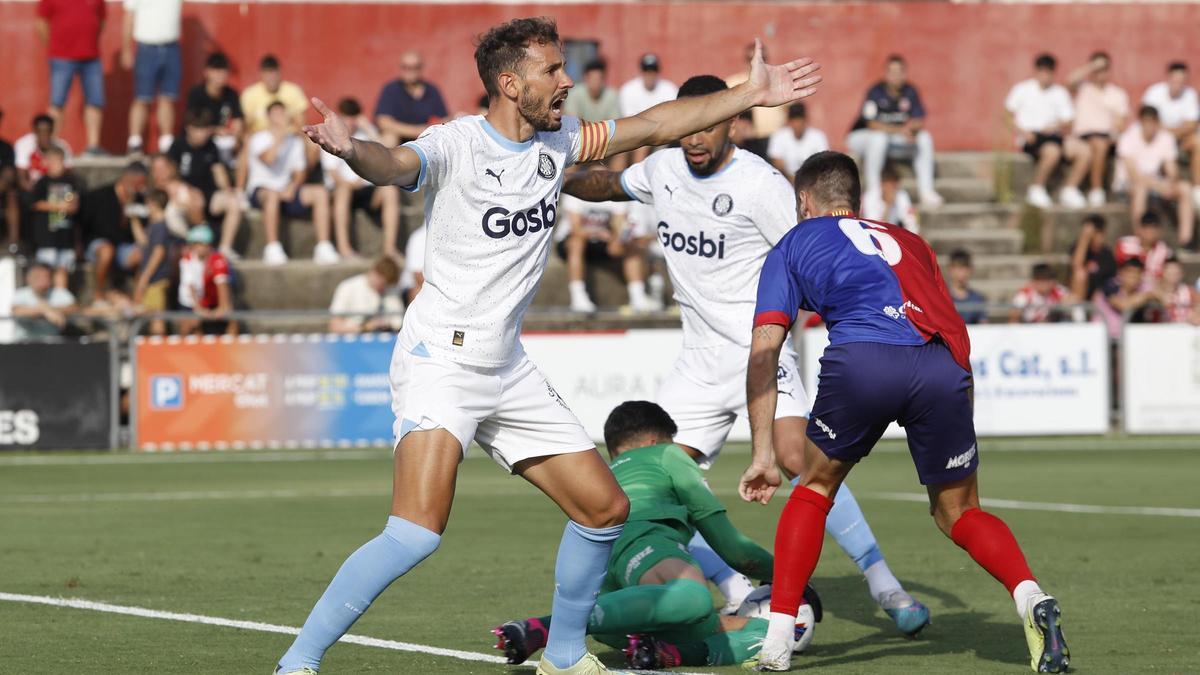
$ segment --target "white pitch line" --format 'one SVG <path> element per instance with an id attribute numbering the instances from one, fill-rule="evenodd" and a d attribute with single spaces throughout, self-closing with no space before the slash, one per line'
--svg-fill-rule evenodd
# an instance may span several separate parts
<path id="1" fill-rule="evenodd" d="M 122 615 L 206 625 L 267 633 L 297 635 L 301 630 L 296 627 L 186 613 L 169 612 L 138 607 L 116 605 L 79 599 L 19 594 L 0 592 L 0 601 L 34 604 L 94 611 Z M 505 658 L 499 656 L 363 636 L 348 634 L 342 637 L 339 642 L 471 661 L 498 664 L 506 664 Z M 681 673 L 677 675 L 706 675 L 698 673 Z M 537 662 L 529 662 L 523 665 L 535 667 Z M 631 671 L 642 673 L 655 673 L 659 671 Z"/>
<path id="2" fill-rule="evenodd" d="M 1112 506 L 1063 503 L 1052 503 L 1004 499 L 980 498 L 980 505 L 986 507 L 1069 513 L 1115 515 L 1132 515 L 1200 518 L 1200 509 L 1189 508 L 1131 506 Z M 928 495 L 919 493 L 881 492 L 879 493 L 858 493 L 859 498 L 880 500 L 928 503 Z"/>
<path id="3" fill-rule="evenodd" d="M 389 456 L 386 447 L 376 450 L 336 450 L 314 451 L 253 452 L 228 451 L 160 454 L 102 454 L 86 456 L 57 456 L 48 454 L 8 457 L 0 457 L 0 466 L 68 466 L 173 464 L 178 463 L 256 463 L 322 461 L 333 460 L 352 461 L 381 459 Z"/>
<path id="4" fill-rule="evenodd" d="M 21 494 L 0 496 L 0 504 L 30 504 L 150 502 L 219 500 L 321 498 L 374 497 L 390 495 L 390 489 L 364 488 L 344 488 L 340 489 L 316 489 L 230 490 L 118 493 L 99 493 Z"/>

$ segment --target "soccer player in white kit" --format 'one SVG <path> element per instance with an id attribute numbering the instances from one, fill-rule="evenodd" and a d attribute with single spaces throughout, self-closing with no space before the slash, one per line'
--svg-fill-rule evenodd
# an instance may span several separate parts
<path id="1" fill-rule="evenodd" d="M 811 74 L 819 67 L 806 59 L 772 67 L 755 58 L 746 85 L 706 97 L 665 103 L 630 118 L 588 124 L 562 114 L 562 105 L 571 86 L 554 21 L 542 18 L 512 20 L 482 35 L 474 56 L 490 100 L 487 115 L 464 117 L 429 129 L 416 140 L 396 148 L 351 138 L 346 125 L 318 99 L 313 101 L 325 123 L 304 128 L 308 137 L 374 184 L 425 189 L 426 252 L 423 287 L 409 309 L 392 358 L 391 375 L 396 440 L 392 512 L 384 531 L 348 558 L 310 614 L 296 640 L 278 664 L 276 673 L 314 673 L 324 653 L 390 584 L 436 550 L 449 517 L 458 465 L 472 438 L 503 467 L 529 481 L 555 501 L 569 517 L 555 567 L 554 620 L 537 673 L 584 675 L 610 672 L 585 649 L 584 633 L 611 549 L 628 512 L 628 501 L 574 414 L 525 355 L 519 339 L 522 319 L 544 274 L 564 171 L 572 163 L 596 160 L 645 145 L 663 145 L 757 105 L 777 106 L 812 95 L 820 78 Z"/>
<path id="2" fill-rule="evenodd" d="M 619 173 L 603 171 L 578 172 L 567 177 L 563 192 L 587 200 L 634 199 L 653 206 L 660 240 L 682 318 L 684 350 L 661 385 L 656 399 L 680 427 L 674 439 L 705 469 L 715 461 L 737 416 L 747 414 L 745 382 L 759 274 L 770 248 L 798 222 L 794 190 L 778 170 L 754 154 L 736 147 L 729 138 L 732 119 L 682 138 L 680 147 L 661 151 Z M 913 635 L 929 623 L 928 609 L 906 592 L 891 572 L 853 494 L 843 485 L 834 503 L 829 531 L 866 576 L 870 593 L 903 633 Z M 774 435 L 779 461 L 790 477 L 802 475 L 809 401 L 799 377 L 796 354 L 786 341 L 777 372 L 779 394 Z M 725 595 L 732 610 L 752 589 L 749 581 L 736 573 L 697 535 L 688 548 Z M 689 79 L 679 89 L 679 99 L 710 95 L 728 88 L 720 78 L 703 74 Z"/>

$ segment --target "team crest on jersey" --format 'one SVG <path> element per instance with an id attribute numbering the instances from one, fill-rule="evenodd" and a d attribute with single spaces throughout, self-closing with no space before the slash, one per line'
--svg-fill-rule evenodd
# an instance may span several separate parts
<path id="1" fill-rule="evenodd" d="M 721 193 L 716 196 L 712 204 L 712 210 L 715 215 L 719 217 L 725 216 L 731 212 L 733 207 L 733 201 L 731 196 L 725 193 Z"/>
<path id="2" fill-rule="evenodd" d="M 539 176 L 547 180 L 553 180 L 557 174 L 557 168 L 553 159 L 547 153 L 541 153 L 539 157 L 538 172 Z"/>

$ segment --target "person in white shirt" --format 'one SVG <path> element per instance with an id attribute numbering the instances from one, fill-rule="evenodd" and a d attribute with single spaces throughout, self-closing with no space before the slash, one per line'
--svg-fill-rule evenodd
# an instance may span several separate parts
<path id="1" fill-rule="evenodd" d="M 1149 105 L 1143 105 L 1139 111 L 1138 122 L 1130 126 L 1121 136 L 1117 145 L 1117 163 L 1113 187 L 1116 192 L 1128 191 L 1130 198 L 1131 220 L 1138 223 L 1146 210 L 1149 196 L 1153 193 L 1164 199 L 1177 201 L 1180 246 L 1189 247 L 1194 243 L 1193 205 L 1189 194 L 1190 184 L 1180 176 L 1177 163 L 1178 153 L 1175 137 L 1162 127 L 1157 109 Z"/>
<path id="2" fill-rule="evenodd" d="M 318 240 L 313 252 L 313 261 L 319 264 L 332 264 L 338 262 L 339 257 L 330 240 L 330 215 L 328 190 L 323 185 L 303 184 L 307 166 L 303 138 L 294 133 L 287 110 L 282 103 L 275 101 L 267 108 L 268 128 L 253 134 L 246 145 L 248 171 L 247 192 L 252 206 L 261 209 L 267 243 L 263 253 L 263 261 L 269 265 L 285 264 L 289 259 L 279 240 L 280 216 L 305 217 L 311 214 Z"/>
<path id="3" fill-rule="evenodd" d="M 34 117 L 32 124 L 32 131 L 18 138 L 13 145 L 15 167 L 17 171 L 17 186 L 21 192 L 30 192 L 34 185 L 46 172 L 46 163 L 44 153 L 52 147 L 58 147 L 63 153 L 65 166 L 70 167 L 72 163 L 72 152 L 68 143 L 56 135 L 56 124 L 54 119 L 46 114 L 40 114 Z"/>
<path id="4" fill-rule="evenodd" d="M 20 319 L 15 321 L 14 340 L 19 341 L 57 336 L 68 326 L 67 315 L 78 309 L 75 297 L 66 289 L 53 286 L 52 269 L 43 263 L 38 262 L 31 265 L 26 275 L 26 286 L 16 290 L 11 297 L 11 315 Z"/>
<path id="5" fill-rule="evenodd" d="M 888 162 L 881 171 L 880 187 L 864 192 L 862 198 L 861 215 L 863 219 L 885 222 L 898 225 L 916 234 L 920 233 L 918 214 L 910 195 L 901 185 L 900 175 L 894 164 Z"/>
<path id="6" fill-rule="evenodd" d="M 1034 77 L 1015 84 L 1005 99 L 1005 120 L 1015 135 L 1017 144 L 1036 162 L 1033 179 L 1027 191 L 1026 202 L 1043 210 L 1053 205 L 1045 186 L 1048 180 L 1065 156 L 1070 163 L 1070 168 L 1059 197 L 1063 206 L 1074 209 L 1084 208 L 1088 204 L 1079 188 L 1089 168 L 1090 148 L 1085 142 L 1068 134 L 1075 113 L 1069 91 L 1055 82 L 1056 60 L 1051 54 L 1041 54 L 1034 61 Z"/>
<path id="7" fill-rule="evenodd" d="M 350 229 L 354 212 L 360 208 L 381 220 L 383 234 L 382 254 L 393 258 L 400 257 L 397 248 L 400 220 L 400 189 L 395 186 L 375 186 L 364 180 L 350 169 L 344 160 L 326 152 L 321 152 L 321 162 L 327 187 L 332 193 L 332 208 L 334 237 L 339 255 L 346 259 L 356 259 L 358 255 L 351 242 Z M 343 98 L 338 105 L 338 113 L 352 130 L 354 137 L 366 140 L 379 140 L 380 134 L 363 113 L 361 105 L 355 98 Z"/>
<path id="8" fill-rule="evenodd" d="M 771 164 L 785 176 L 789 182 L 793 180 L 795 174 L 806 159 L 816 153 L 830 149 L 828 140 L 823 131 L 809 126 L 806 113 L 806 106 L 802 103 L 796 103 L 787 108 L 787 124 L 770 134 L 768 143 L 767 156 Z"/>
<path id="9" fill-rule="evenodd" d="M 348 278 L 340 282 L 335 290 L 329 310 L 332 315 L 329 325 L 329 331 L 335 333 L 356 333 L 399 330 L 403 316 L 403 308 L 395 288 L 400 277 L 400 270 L 395 260 L 387 255 L 376 260 L 368 271 Z"/>
<path id="10" fill-rule="evenodd" d="M 424 285 L 409 309 L 395 347 L 390 373 L 396 417 L 392 514 L 383 533 L 357 550 L 341 567 L 276 670 L 282 675 L 318 670 L 325 651 L 341 637 L 384 589 L 435 551 L 449 517 L 459 464 L 472 439 L 502 466 L 543 490 L 570 518 L 559 547 L 551 625 L 537 669 L 547 675 L 598 675 L 611 672 L 586 650 L 586 628 L 611 550 L 628 515 L 629 501 L 569 406 L 525 353 L 519 338 L 524 317 L 546 269 L 565 168 L 650 145 L 663 145 L 713 125 L 755 105 L 784 105 L 812 94 L 818 82 L 810 59 L 775 67 L 755 58 L 748 83 L 726 92 L 660 104 L 636 116 L 605 122 L 582 122 L 561 112 L 571 86 L 556 25 L 548 18 L 524 18 L 496 26 L 482 36 L 475 51 L 477 68 L 490 98 L 486 116 L 466 116 L 430 128 L 417 140 L 392 148 L 352 138 L 348 127 L 318 99 L 313 101 L 325 122 L 304 128 L 309 137 L 371 182 L 424 190 L 427 236 Z"/>
<path id="11" fill-rule="evenodd" d="M 618 94 L 618 104 L 621 115 L 627 117 L 636 115 L 656 105 L 675 99 L 678 89 L 676 85 L 660 76 L 661 65 L 658 56 L 653 53 L 644 53 L 639 60 L 640 74 L 622 85 Z M 634 149 L 631 159 L 634 163 L 643 159 L 654 149 L 649 147 Z"/>
<path id="12" fill-rule="evenodd" d="M 172 145 L 174 126 L 174 104 L 179 95 L 182 76 L 180 45 L 182 0 L 124 0 L 124 12 L 121 64 L 124 69 L 133 71 L 135 96 L 130 108 L 128 149 L 130 153 L 141 152 L 143 144 L 142 135 L 146 123 L 149 103 L 157 98 L 156 108 L 159 136 L 158 150 L 165 153 Z"/>
<path id="13" fill-rule="evenodd" d="M 571 312 L 593 313 L 598 309 L 588 294 L 585 282 L 587 264 L 618 259 L 622 261 L 622 270 L 626 282 L 630 309 L 638 314 L 662 309 L 651 301 L 646 292 L 645 243 L 635 236 L 630 222 L 627 217 L 627 204 L 617 201 L 587 202 L 565 195 L 560 200 L 560 208 L 567 216 L 567 221 L 558 227 L 564 231 L 562 241 L 558 242 L 558 251 L 567 263 Z M 560 237 L 557 229 L 554 236 Z"/>
<path id="14" fill-rule="evenodd" d="M 406 305 L 411 305 L 424 284 L 424 269 L 425 251 L 427 240 L 427 226 L 422 224 L 410 234 L 405 247 L 404 265 L 400 282 Z"/>
<path id="15" fill-rule="evenodd" d="M 1142 103 L 1153 106 L 1158 110 L 1162 126 L 1174 135 L 1181 151 L 1190 153 L 1190 166 L 1192 182 L 1192 198 L 1196 209 L 1200 209 L 1200 128 L 1200 99 L 1195 88 L 1188 84 L 1189 70 L 1186 62 L 1176 61 L 1168 65 L 1166 80 L 1150 86 L 1143 95 Z"/>

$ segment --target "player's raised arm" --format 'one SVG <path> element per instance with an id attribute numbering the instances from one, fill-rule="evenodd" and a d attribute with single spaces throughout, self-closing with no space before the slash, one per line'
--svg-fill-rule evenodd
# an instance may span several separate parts
<path id="1" fill-rule="evenodd" d="M 778 396 L 777 373 L 780 352 L 787 336 L 786 326 L 770 323 L 754 327 L 747 373 L 747 407 L 752 436 L 752 459 L 750 467 L 744 472 L 739 484 L 739 493 L 745 501 L 767 504 L 781 483 L 773 446 L 774 420 Z"/>
<path id="2" fill-rule="evenodd" d="M 816 86 L 822 79 L 820 75 L 813 75 L 821 66 L 808 57 L 777 65 L 768 65 L 763 59 L 761 42 L 756 39 L 756 51 L 751 63 L 749 78 L 745 83 L 727 90 L 703 96 L 689 97 L 659 104 L 637 115 L 617 120 L 614 135 L 608 146 L 608 156 L 646 146 L 664 145 L 733 117 L 746 110 L 757 106 L 774 107 L 788 104 L 810 96 L 816 92 Z"/>
<path id="3" fill-rule="evenodd" d="M 367 181 L 377 185 L 390 185 L 411 186 L 417 182 L 421 169 L 421 160 L 418 154 L 410 148 L 403 146 L 390 149 L 376 142 L 352 138 L 347 124 L 338 114 L 331 110 L 318 98 L 312 98 L 311 102 L 324 119 L 322 124 L 303 126 L 304 133 L 315 143 L 327 152 L 345 160 L 352 170 Z"/>

